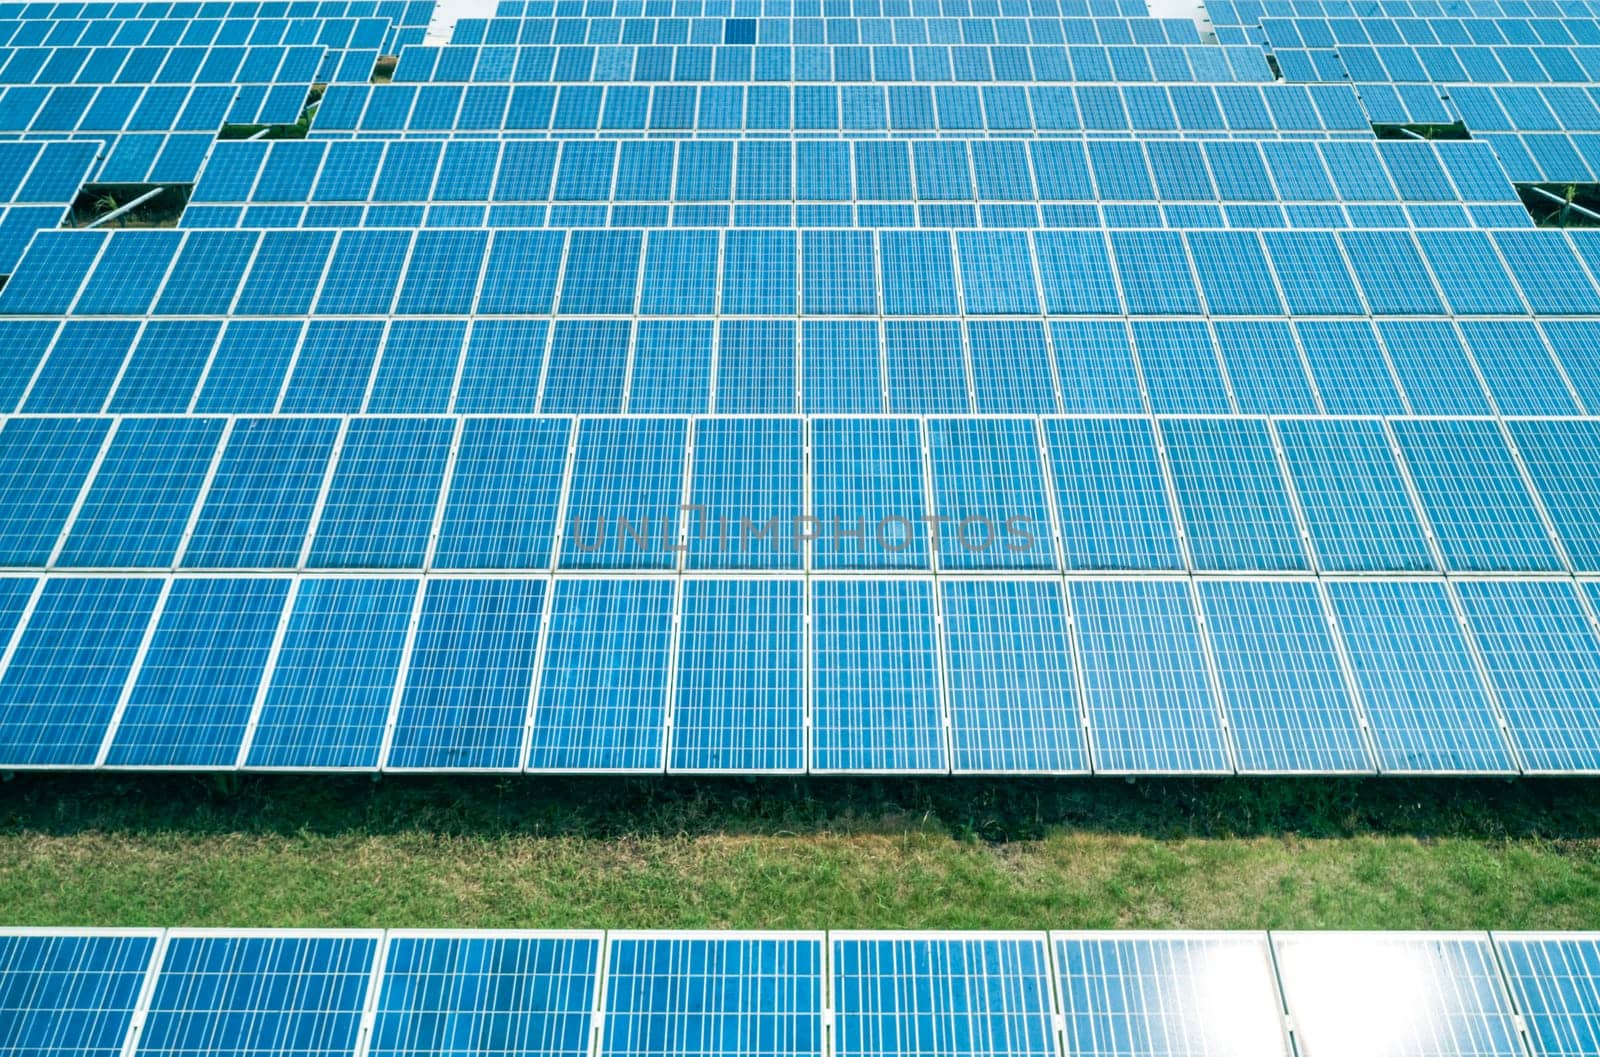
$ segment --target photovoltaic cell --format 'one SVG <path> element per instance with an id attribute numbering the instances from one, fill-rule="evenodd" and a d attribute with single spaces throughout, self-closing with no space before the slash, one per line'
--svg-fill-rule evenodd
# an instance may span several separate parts
<path id="1" fill-rule="evenodd" d="M 1205 570 L 1289 570 L 1306 568 L 1306 561 L 1290 504 L 1265 422 L 1251 419 L 1167 419 L 1160 426 L 1166 440 L 1178 506 L 1188 533 L 1194 567 Z"/>
<path id="2" fill-rule="evenodd" d="M 1600 719 L 1589 705 L 1600 686 L 1600 643 L 1570 584 L 1546 580 L 1458 581 L 1457 590 L 1469 627 L 1483 658 L 1488 680 L 1503 709 L 1512 739 L 1526 771 L 1600 771 Z"/>
<path id="3" fill-rule="evenodd" d="M 1380 768 L 1386 771 L 1510 771 L 1515 764 L 1502 738 L 1494 711 L 1442 581 L 1360 581 L 1328 583 L 1332 609 L 1370 729 Z"/>
<path id="4" fill-rule="evenodd" d="M 266 691 L 245 764 L 253 768 L 376 768 L 405 644 L 406 632 L 419 582 L 410 578 L 307 578 L 301 581 Z"/>
<path id="5" fill-rule="evenodd" d="M 0 761 L 15 766 L 85 766 L 93 764 L 162 589 L 159 579 L 70 578 L 47 581 L 16 643 L 13 654 L 0 679 Z M 32 581 L 0 579 L 0 617 L 14 629 Z"/>
<path id="6" fill-rule="evenodd" d="M 204 578 L 173 581 L 107 752 L 106 763 L 113 766 L 230 767 L 238 756 L 289 586 L 287 578 Z"/>
<path id="7" fill-rule="evenodd" d="M 1562 566 L 1496 424 L 1481 420 L 1408 420 L 1394 422 L 1394 431 L 1435 532 L 1448 570 L 1460 571 L 1558 570 Z"/>
<path id="8" fill-rule="evenodd" d="M 1319 569 L 1330 571 L 1429 570 L 1435 565 L 1383 425 L 1372 419 L 1283 419 L 1276 424 L 1290 476 L 1304 514 Z"/>
<path id="9" fill-rule="evenodd" d="M 120 424 L 70 530 L 59 560 L 61 565 L 79 567 L 149 567 L 170 565 L 200 491 L 223 430 L 222 420 L 208 418 L 126 419 Z"/>
<path id="10" fill-rule="evenodd" d="M 312 567 L 419 568 L 423 562 L 454 430 L 453 422 L 443 419 L 397 418 L 369 418 L 350 422 L 307 559 Z"/>
<path id="11" fill-rule="evenodd" d="M 185 568 L 293 568 L 298 560 L 338 432 L 337 423 L 329 419 L 257 418 L 237 420 L 230 435 L 183 555 L 182 563 Z"/>
<path id="12" fill-rule="evenodd" d="M 404 685 L 395 716 L 393 739 L 385 765 L 405 769 L 477 769 L 514 770 L 519 767 L 547 587 L 545 580 L 512 578 L 478 579 L 440 579 L 428 581 Z"/>
<path id="13" fill-rule="evenodd" d="M 1093 761 L 1096 771 L 1222 772 L 1232 770 L 1187 582 L 1148 579 L 1144 580 L 1072 580 L 1070 598 L 1075 621 Z"/>
<path id="14" fill-rule="evenodd" d="M 1497 933 L 1492 940 L 1535 1057 L 1576 1057 L 1600 1046 L 1600 938 L 1588 933 L 1553 935 Z"/>
<path id="15" fill-rule="evenodd" d="M 1196 583 L 1240 772 L 1343 772 L 1372 769 L 1316 582 L 1311 581 L 1205 580 Z"/>
<path id="16" fill-rule="evenodd" d="M 1073 418 L 1047 421 L 1046 429 L 1066 566 L 1069 570 L 1180 569 L 1184 564 L 1154 436 L 1147 420 L 1120 418 Z"/>
<path id="17" fill-rule="evenodd" d="M 932 584 L 924 580 L 815 580 L 812 582 L 812 771 L 938 771 L 947 769 Z"/>

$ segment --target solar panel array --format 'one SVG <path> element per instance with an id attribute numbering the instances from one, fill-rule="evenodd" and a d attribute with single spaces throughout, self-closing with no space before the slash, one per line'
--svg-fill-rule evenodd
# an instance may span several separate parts
<path id="1" fill-rule="evenodd" d="M 401 0 L 0 5 L 0 324 L 0 767 L 560 771 L 1132 773 L 1571 773 L 1600 767 L 1600 234 L 1536 225 L 1516 182 L 1589 182 L 1600 169 L 1600 18 L 1588 3 L 1547 0 L 1222 0 L 1202 28 L 1126 0 L 513 0 L 439 44 L 421 38 L 431 7 Z M 84 180 L 194 183 L 173 227 L 55 230 Z M 217 141 L 223 122 L 295 120 L 313 83 L 328 84 L 304 139 Z M 371 76 L 378 52 L 399 53 L 391 81 Z"/>
<path id="2" fill-rule="evenodd" d="M 1600 1034 L 1600 936 L 1584 933 L 1366 933 L 1083 932 L 901 933 L 276 931 L 0 929 L 0 1050 L 43 1055 L 247 1052 L 255 1054 L 398 1055 L 461 1052 L 577 1057 L 657 1054 L 844 1057 L 951 1054 L 1104 1057 L 1133 1054 L 1497 1057 L 1562 1057 L 1593 1053 Z"/>

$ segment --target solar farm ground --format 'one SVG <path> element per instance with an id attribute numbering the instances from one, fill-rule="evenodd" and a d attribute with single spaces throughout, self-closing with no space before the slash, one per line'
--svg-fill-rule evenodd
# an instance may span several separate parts
<path id="1" fill-rule="evenodd" d="M 1600 921 L 1600 782 L 1237 779 L 1221 781 L 955 780 L 909 781 L 492 779 L 451 777 L 373 781 L 360 777 L 23 776 L 0 787 L 0 925 L 88 925 L 697 928 L 1150 928 L 1575 929 Z"/>

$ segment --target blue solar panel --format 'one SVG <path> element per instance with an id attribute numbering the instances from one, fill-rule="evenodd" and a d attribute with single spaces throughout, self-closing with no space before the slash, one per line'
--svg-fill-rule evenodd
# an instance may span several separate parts
<path id="1" fill-rule="evenodd" d="M 954 770 L 980 772 L 1072 772 L 1086 770 L 1088 763 L 1076 690 L 1072 649 L 1065 600 L 1059 585 L 1046 581 L 953 580 L 940 585 Z"/>
<path id="2" fill-rule="evenodd" d="M 1180 569 L 1183 561 L 1165 481 L 1150 425 L 1143 419 L 1072 419 L 1048 421 L 1046 428 L 1066 568 L 1075 570 Z"/>
<path id="3" fill-rule="evenodd" d="M 947 768 L 932 584 L 924 580 L 851 580 L 815 580 L 812 584 L 812 771 L 941 771 Z"/>
<path id="4" fill-rule="evenodd" d="M 416 580 L 377 578 L 307 578 L 300 582 L 255 725 L 247 736 L 251 738 L 245 764 L 251 767 L 296 769 L 313 768 L 377 768 L 406 640 L 406 631 L 419 585 Z"/>
<path id="5" fill-rule="evenodd" d="M 800 771 L 805 764 L 804 621 L 804 584 L 798 580 L 757 581 L 709 578 L 684 581 L 668 763 L 670 769 L 685 771 Z"/>
<path id="6" fill-rule="evenodd" d="M 1493 938 L 1503 973 L 1525 1028 L 1526 1036 L 1535 1057 L 1577 1057 L 1600 1048 L 1600 939 L 1592 934 L 1536 934 L 1496 933 Z"/>
<path id="7" fill-rule="evenodd" d="M 939 567 L 954 570 L 1020 569 L 1049 569 L 1057 567 L 1053 527 L 1039 455 L 1040 443 L 1033 422 L 1021 419 L 949 419 L 930 419 L 927 424 L 933 511 L 938 519 L 936 544 Z"/>
<path id="8" fill-rule="evenodd" d="M 224 427 L 220 420 L 203 418 L 178 419 L 125 419 L 117 430 L 76 515 L 58 562 L 67 567 L 157 567 L 171 564 L 206 477 Z"/>
<path id="9" fill-rule="evenodd" d="M 1334 617 L 1349 658 L 1351 669 L 1382 771 L 1508 771 L 1515 767 L 1491 701 L 1481 681 L 1444 583 L 1435 580 L 1390 581 L 1362 580 L 1327 584 Z"/>
<path id="10" fill-rule="evenodd" d="M 219 1043 L 238 1053 L 310 1055 L 352 1053 L 357 1042 L 378 940 L 376 933 L 269 934 L 180 934 L 169 937 L 138 1043 L 138 1054 L 173 1055 L 217 1050 Z"/>
<path id="11" fill-rule="evenodd" d="M 107 433 L 109 424 L 100 419 L 14 419 L 9 420 L 0 432 L 0 487 L 8 498 L 7 509 L 0 523 L 0 561 L 13 566 L 43 566 L 49 560 Z"/>
<path id="12" fill-rule="evenodd" d="M 1240 772 L 1363 771 L 1372 769 L 1350 691 L 1347 687 L 1319 589 L 1313 581 L 1201 580 L 1197 585 Z"/>
<path id="13" fill-rule="evenodd" d="M 185 568 L 291 568 L 297 565 L 338 432 L 337 423 L 328 419 L 239 419 L 232 428 L 182 557 Z"/>
<path id="14" fill-rule="evenodd" d="M 834 1052 L 844 1057 L 898 1057 L 956 1052 L 997 1057 L 1002 1054 L 1044 1056 L 1056 1053 L 1048 954 L 1044 935 L 1006 934 L 891 935 L 837 933 L 831 936 L 835 1039 Z"/>
<path id="15" fill-rule="evenodd" d="M 1487 678 L 1503 711 L 1524 771 L 1600 771 L 1600 719 L 1588 705 L 1600 686 L 1600 644 L 1571 584 L 1544 580 L 1508 581 L 1460 581 L 1456 587 L 1468 625 L 1483 657 Z"/>
<path id="16" fill-rule="evenodd" d="M 154 931 L 102 930 L 95 933 L 71 933 L 12 931 L 0 934 L 0 1019 L 0 1050 L 43 1057 L 74 1055 L 81 1057 L 120 1057 L 159 936 Z"/>
<path id="17" fill-rule="evenodd" d="M 212 767 L 229 766 L 237 761 L 290 583 L 285 578 L 217 579 L 175 580 L 164 601 L 104 760 L 111 766 Z"/>
<path id="18" fill-rule="evenodd" d="M 810 509 L 817 521 L 815 541 L 811 545 L 811 567 L 818 569 L 889 569 L 929 567 L 920 431 L 915 420 L 879 418 L 867 419 L 817 418 L 811 422 Z"/>
<path id="19" fill-rule="evenodd" d="M 662 769 L 669 666 L 674 622 L 675 586 L 671 579 L 577 579 L 563 579 L 556 582 L 538 691 L 533 703 L 528 768 L 535 770 L 658 770 Z"/>
<path id="20" fill-rule="evenodd" d="M 1435 563 L 1382 424 L 1372 420 L 1342 419 L 1286 419 L 1276 424 L 1288 470 L 1305 517 L 1318 568 L 1338 572 L 1432 569 Z"/>
<path id="21" fill-rule="evenodd" d="M 1353 933 L 1277 933 L 1273 939 L 1282 991 L 1300 1049 L 1321 1054 L 1419 1053 L 1513 1057 L 1524 1052 L 1487 937 L 1459 934 L 1422 935 Z"/>
<path id="22" fill-rule="evenodd" d="M 417 568 L 422 566 L 436 510 L 455 425 L 444 419 L 372 418 L 352 421 L 348 427 L 309 551 L 308 564 L 317 567 Z"/>
<path id="23" fill-rule="evenodd" d="M 433 562 L 437 568 L 488 569 L 548 569 L 571 423 L 562 417 L 531 419 L 468 419 L 463 427 Z"/>
<path id="24" fill-rule="evenodd" d="M 1432 523 L 1447 569 L 1458 571 L 1559 570 L 1561 563 L 1496 424 L 1485 421 L 1410 420 L 1394 422 L 1394 431 L 1424 507 Z"/>
<path id="25" fill-rule="evenodd" d="M 629 568 L 665 569 L 674 568 L 680 520 L 687 428 L 683 419 L 590 419 L 580 422 L 564 521 L 560 525 L 559 566 L 571 569 Z"/>
<path id="26" fill-rule="evenodd" d="M 1064 1017 L 1067 1052 L 1092 1057 L 1123 1057 L 1130 1054 L 1257 1055 L 1264 1057 L 1289 1057 L 1289 1044 L 1276 995 L 1277 987 L 1267 938 L 1260 934 L 1197 933 L 1189 935 L 1065 933 L 1053 935 L 1060 1002 Z"/>
<path id="27" fill-rule="evenodd" d="M 804 442 L 802 423 L 792 419 L 715 419 L 705 419 L 696 424 L 688 522 L 688 566 L 697 569 L 800 569 L 803 557 L 798 519 L 803 508 Z"/>
<path id="28" fill-rule="evenodd" d="M 514 770 L 519 768 L 547 587 L 542 579 L 436 579 L 427 583 L 404 683 L 393 721 L 394 731 L 384 766 L 408 769 L 477 769 Z"/>
<path id="29" fill-rule="evenodd" d="M 601 940 L 598 934 L 460 933 L 390 933 L 368 1053 L 385 1057 L 410 1057 L 454 1051 L 507 1054 L 522 1057 L 587 1057 L 597 986 Z"/>
<path id="30" fill-rule="evenodd" d="M 1071 605 L 1075 620 L 1093 762 L 1096 771 L 1220 772 L 1232 769 L 1188 586 L 1184 581 L 1148 579 L 1144 580 L 1083 580 L 1071 582 Z"/>
<path id="31" fill-rule="evenodd" d="M 1168 419 L 1160 427 L 1166 439 L 1178 506 L 1188 533 L 1194 567 L 1205 570 L 1289 570 L 1306 568 L 1306 560 L 1290 502 L 1275 456 L 1273 442 L 1264 421 L 1248 419 Z"/>
<path id="32" fill-rule="evenodd" d="M 635 1057 L 663 1053 L 699 1054 L 708 1057 L 764 1057 L 775 1054 L 820 1057 L 824 1046 L 824 956 L 820 934 L 682 933 L 678 934 L 612 933 L 609 944 L 599 1053 L 607 1057 Z"/>

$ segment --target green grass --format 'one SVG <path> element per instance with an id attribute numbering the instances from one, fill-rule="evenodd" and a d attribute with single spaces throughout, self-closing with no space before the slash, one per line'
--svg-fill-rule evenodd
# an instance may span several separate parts
<path id="1" fill-rule="evenodd" d="M 835 927 L 1593 928 L 1600 922 L 1600 782 L 1236 779 L 1126 783 L 1115 780 L 743 780 L 238 778 L 22 775 L 0 787 L 0 923 L 102 925 L 485 927 Z"/>

